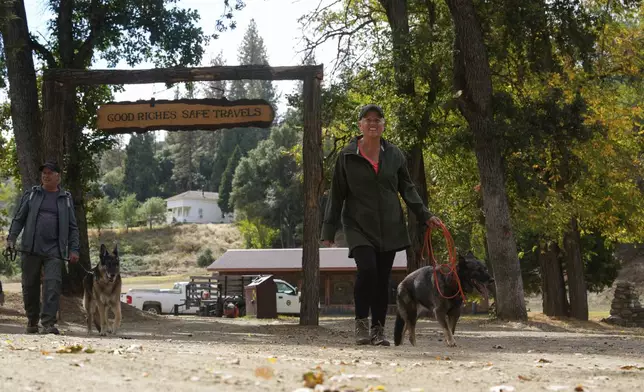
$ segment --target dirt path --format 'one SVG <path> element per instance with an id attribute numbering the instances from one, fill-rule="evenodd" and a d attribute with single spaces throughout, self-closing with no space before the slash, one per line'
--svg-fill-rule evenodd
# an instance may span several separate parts
<path id="1" fill-rule="evenodd" d="M 572 325 L 561 322 L 533 321 L 527 324 L 497 323 L 479 319 L 464 319 L 457 329 L 457 348 L 446 348 L 436 322 L 426 320 L 419 323 L 417 348 L 406 343 L 399 347 L 356 347 L 352 339 L 352 320 L 348 318 L 322 318 L 320 327 L 299 327 L 297 319 L 281 320 L 229 319 L 143 315 L 131 309 L 125 309 L 125 323 L 118 337 L 86 337 L 81 314 L 74 304 L 64 304 L 63 336 L 36 336 L 22 334 L 25 319 L 19 309 L 19 296 L 11 293 L 7 309 L 0 309 L 0 389 L 10 391 L 209 391 L 293 391 L 303 387 L 303 375 L 310 371 L 322 374 L 325 390 L 352 391 L 375 390 L 398 391 L 489 391 L 495 386 L 511 386 L 517 391 L 639 391 L 644 383 L 644 330 L 621 330 L 599 323 Z M 76 345 L 93 348 L 94 353 L 56 354 L 58 348 Z M 391 337 L 393 320 L 389 318 L 387 332 Z"/>

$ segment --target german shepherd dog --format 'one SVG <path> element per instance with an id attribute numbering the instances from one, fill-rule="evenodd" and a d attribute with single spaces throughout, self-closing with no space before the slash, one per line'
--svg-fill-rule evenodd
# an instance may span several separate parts
<path id="1" fill-rule="evenodd" d="M 88 274 L 84 280 L 84 306 L 87 317 L 87 333 L 91 335 L 92 323 L 93 323 L 101 336 L 106 336 L 107 332 L 115 334 L 120 326 L 121 320 L 121 305 L 120 298 L 122 282 L 120 274 L 118 247 L 116 246 L 110 255 L 104 244 L 101 244 L 100 253 L 100 261 L 92 270 L 92 274 Z M 111 308 L 115 316 L 112 327 L 108 329 L 108 312 Z"/>
<path id="2" fill-rule="evenodd" d="M 394 342 L 396 346 L 401 345 L 405 331 L 409 331 L 409 340 L 412 345 L 416 345 L 415 327 L 419 311 L 425 309 L 434 314 L 444 333 L 447 346 L 452 347 L 457 345 L 453 336 L 461 311 L 463 300 L 458 291 L 458 284 L 453 273 L 446 275 L 437 270 L 438 284 L 440 288 L 439 294 L 434 276 L 434 266 L 426 266 L 410 273 L 397 287 L 397 316 L 394 329 Z M 492 285 L 495 281 L 489 274 L 485 265 L 469 251 L 466 256 L 458 255 L 459 260 L 456 269 L 464 293 L 470 293 L 475 289 L 487 299 L 488 295 L 487 285 Z M 447 297 L 455 296 L 450 299 L 443 298 L 440 293 Z"/>

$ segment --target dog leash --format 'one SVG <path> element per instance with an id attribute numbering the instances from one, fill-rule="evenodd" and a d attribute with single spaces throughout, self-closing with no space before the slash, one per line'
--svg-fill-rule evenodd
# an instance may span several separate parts
<path id="1" fill-rule="evenodd" d="M 22 253 L 35 256 L 51 258 L 63 261 L 71 264 L 70 258 L 68 259 L 52 256 L 48 256 L 36 253 L 15 248 L 6 248 L 2 253 L 6 261 L 15 261 L 18 253 Z M 94 273 L 92 271 L 88 271 L 82 264 L 78 263 L 76 264 L 82 268 L 87 275 Z"/>
<path id="2" fill-rule="evenodd" d="M 442 297 L 446 299 L 450 299 L 454 298 L 460 294 L 464 302 L 466 302 L 466 297 L 462 288 L 460 279 L 457 272 L 457 268 L 458 262 L 453 239 L 446 226 L 441 221 L 440 228 L 445 239 L 449 257 L 448 263 L 438 263 L 435 258 L 431 242 L 432 227 L 431 226 L 426 230 L 421 258 L 425 254 L 425 250 L 427 250 L 428 256 L 434 267 L 434 279 L 437 290 Z M 448 297 L 442 293 L 438 279 L 438 269 L 443 275 L 447 276 L 453 273 L 458 287 L 458 293 Z M 444 267 L 447 267 L 448 271 L 444 273 Z"/>

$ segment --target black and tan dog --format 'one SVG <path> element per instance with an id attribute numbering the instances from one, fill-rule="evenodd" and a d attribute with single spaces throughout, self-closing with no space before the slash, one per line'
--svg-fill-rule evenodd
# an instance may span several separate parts
<path id="1" fill-rule="evenodd" d="M 405 331 L 409 331 L 409 340 L 412 345 L 416 344 L 415 328 L 419 313 L 423 308 L 434 314 L 436 319 L 444 331 L 446 345 L 452 347 L 456 345 L 453 335 L 461 312 L 463 300 L 458 291 L 458 284 L 454 274 L 443 275 L 440 271 L 436 274 L 440 290 L 439 294 L 434 275 L 434 267 L 427 266 L 412 272 L 397 286 L 397 316 L 394 329 L 394 342 L 396 346 L 401 345 Z M 472 292 L 474 288 L 487 299 L 488 291 L 486 286 L 494 284 L 494 279 L 490 276 L 486 267 L 480 260 L 476 259 L 472 253 L 468 252 L 466 256 L 458 255 L 459 260 L 456 269 L 463 290 L 466 294 Z M 440 293 L 447 297 L 454 297 L 450 299 L 444 298 Z"/>
<path id="2" fill-rule="evenodd" d="M 111 255 L 107 250 L 104 244 L 101 244 L 100 253 L 100 261 L 92 270 L 93 273 L 86 276 L 84 280 L 84 305 L 87 317 L 87 333 L 91 335 L 92 323 L 95 325 L 100 335 L 104 336 L 109 332 L 115 334 L 120 326 L 121 320 L 121 303 L 120 298 L 122 282 L 120 274 L 120 263 L 118 249 L 116 245 Z M 115 316 L 112 327 L 108 329 L 108 311 L 111 309 Z"/>

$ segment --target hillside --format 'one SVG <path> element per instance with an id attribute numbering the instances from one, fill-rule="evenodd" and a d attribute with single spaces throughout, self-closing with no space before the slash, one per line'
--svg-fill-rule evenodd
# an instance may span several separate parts
<path id="1" fill-rule="evenodd" d="M 92 264 L 97 262 L 100 244 L 104 243 L 111 250 L 118 241 L 122 265 L 121 269 L 123 276 L 184 274 L 194 272 L 203 273 L 203 269 L 197 265 L 197 259 L 200 253 L 209 247 L 215 259 L 224 253 L 227 249 L 243 247 L 241 234 L 233 224 L 184 224 L 182 225 L 161 227 L 150 229 L 141 227 L 132 229 L 127 233 L 123 229 L 113 230 L 103 229 L 99 240 L 97 231 L 93 230 L 89 232 Z"/>

